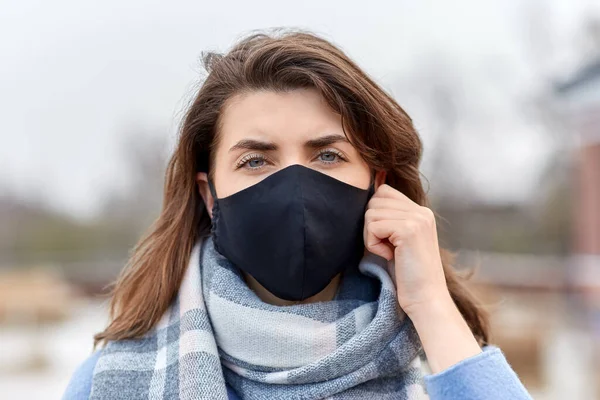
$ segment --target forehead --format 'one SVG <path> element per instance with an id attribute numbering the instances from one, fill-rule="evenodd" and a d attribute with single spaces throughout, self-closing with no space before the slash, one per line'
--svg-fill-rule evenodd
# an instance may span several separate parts
<path id="1" fill-rule="evenodd" d="M 249 138 L 283 144 L 301 143 L 324 134 L 343 133 L 340 115 L 334 112 L 315 89 L 299 89 L 285 92 L 263 91 L 256 91 L 239 94 L 229 99 L 224 106 L 220 119 L 219 141 L 224 147 L 228 147 L 240 140 Z"/>

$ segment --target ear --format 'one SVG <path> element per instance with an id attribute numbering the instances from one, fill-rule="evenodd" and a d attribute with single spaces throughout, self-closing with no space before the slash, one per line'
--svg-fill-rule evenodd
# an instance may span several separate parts
<path id="1" fill-rule="evenodd" d="M 376 190 L 382 185 L 386 182 L 386 175 L 387 177 L 386 171 L 377 171 L 375 175 L 374 189 Z"/>
<path id="2" fill-rule="evenodd" d="M 196 176 L 196 180 L 198 187 L 199 192 L 203 200 L 209 215 L 212 220 L 212 211 L 214 203 L 214 199 L 210 191 L 208 184 L 208 178 L 207 173 L 203 172 L 198 172 Z"/>

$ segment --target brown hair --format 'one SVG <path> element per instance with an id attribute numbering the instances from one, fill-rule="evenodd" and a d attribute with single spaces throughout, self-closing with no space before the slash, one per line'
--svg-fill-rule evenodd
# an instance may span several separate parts
<path id="1" fill-rule="evenodd" d="M 188 110 L 182 125 L 177 147 L 167 166 L 162 211 L 147 233 L 133 249 L 131 257 L 113 287 L 110 308 L 111 321 L 106 329 L 94 336 L 94 347 L 101 342 L 139 337 L 154 327 L 177 293 L 194 244 L 197 239 L 210 233 L 210 219 L 196 185 L 196 171 L 207 170 L 219 125 L 219 117 L 225 102 L 235 94 L 245 91 L 263 90 L 286 91 L 301 88 L 314 88 L 320 93 L 332 109 L 341 115 L 344 129 L 350 140 L 372 169 L 387 171 L 387 184 L 402 192 L 418 205 L 429 206 L 420 178 L 419 166 L 422 152 L 422 144 L 410 118 L 400 106 L 337 47 L 314 34 L 296 31 L 272 34 L 255 34 L 242 40 L 226 55 L 210 53 L 202 57 L 208 74 Z M 452 267 L 454 254 L 440 248 L 448 288 L 456 304 L 480 344 L 488 342 L 487 318 Z"/>

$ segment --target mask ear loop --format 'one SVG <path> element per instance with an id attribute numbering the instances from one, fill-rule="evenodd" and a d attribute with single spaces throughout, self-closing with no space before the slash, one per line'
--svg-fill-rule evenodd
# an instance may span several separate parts
<path id="1" fill-rule="evenodd" d="M 218 200 L 217 199 L 216 191 L 213 184 L 211 179 L 208 179 L 208 183 L 209 189 L 214 201 Z"/>
<path id="2" fill-rule="evenodd" d="M 372 197 L 375 191 L 375 181 L 376 173 L 374 170 L 373 173 L 372 172 L 368 191 L 368 198 Z"/>
<path id="3" fill-rule="evenodd" d="M 219 246 L 217 226 L 217 222 L 219 218 L 218 198 L 217 199 L 216 191 L 211 179 L 208 179 L 208 184 L 210 192 L 213 198 L 213 204 L 211 224 L 211 233 L 213 237 L 213 244 L 215 248 L 218 252 L 221 252 Z"/>

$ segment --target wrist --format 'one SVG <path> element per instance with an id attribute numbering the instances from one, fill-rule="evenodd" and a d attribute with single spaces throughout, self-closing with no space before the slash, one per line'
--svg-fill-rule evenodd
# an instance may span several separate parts
<path id="1" fill-rule="evenodd" d="M 406 313 L 413 323 L 423 345 L 430 366 L 433 373 L 439 372 L 464 359 L 480 353 L 481 349 L 461 313 L 449 294 L 433 298 L 426 302 L 419 303 L 409 309 Z"/>
<path id="2" fill-rule="evenodd" d="M 423 301 L 413 303 L 409 306 L 403 308 L 404 311 L 411 320 L 415 323 L 419 321 L 425 321 L 434 319 L 434 320 L 448 316 L 456 312 L 459 312 L 449 292 L 444 291 Z"/>

